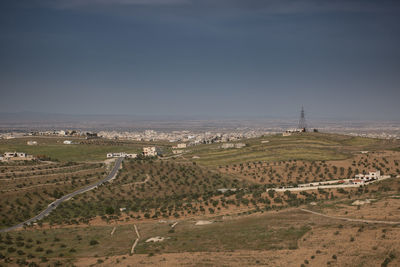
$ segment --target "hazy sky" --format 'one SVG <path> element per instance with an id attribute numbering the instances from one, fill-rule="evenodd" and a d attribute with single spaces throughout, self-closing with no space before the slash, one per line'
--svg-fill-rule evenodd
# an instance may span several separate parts
<path id="1" fill-rule="evenodd" d="M 400 119 L 400 1 L 341 0 L 81 0 L 0 0 L 0 112 L 13 112 L 28 111 L 79 114 L 190 115 L 213 117 L 297 117 L 302 104 L 309 115 L 316 117 L 367 119 Z"/>

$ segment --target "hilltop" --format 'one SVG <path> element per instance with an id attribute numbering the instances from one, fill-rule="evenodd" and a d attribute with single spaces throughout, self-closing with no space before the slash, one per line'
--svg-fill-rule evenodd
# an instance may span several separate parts
<path id="1" fill-rule="evenodd" d="M 63 145 L 64 138 L 37 137 L 38 146 L 28 146 L 26 137 L 0 141 L 0 152 L 15 150 L 44 155 L 51 161 L 5 162 L 0 165 L 0 181 L 4 197 L 1 203 L 1 228 L 5 228 L 30 218 L 56 199 L 105 177 L 113 164 L 111 160 L 104 161 L 106 152 L 115 151 L 140 152 L 143 147 L 153 145 L 163 147 L 163 157 L 149 158 L 125 159 L 117 176 L 112 181 L 64 202 L 42 221 L 23 230 L 1 234 L 0 244 L 3 261 L 14 264 L 25 261 L 39 263 L 44 262 L 81 265 L 100 264 L 110 265 L 176 263 L 181 261 L 188 265 L 205 264 L 204 252 L 215 257 L 209 264 L 215 264 L 231 255 L 232 265 L 252 265 L 276 263 L 291 265 L 298 263 L 318 265 L 325 264 L 342 266 L 355 259 L 371 265 L 387 262 L 397 262 L 400 256 L 395 240 L 400 236 L 395 223 L 400 221 L 395 207 L 400 197 L 400 182 L 397 177 L 400 173 L 400 142 L 395 140 L 384 140 L 323 133 L 307 133 L 284 137 L 273 135 L 235 141 L 244 145 L 223 148 L 221 143 L 205 144 L 187 147 L 182 154 L 172 154 L 172 148 L 177 143 L 157 142 L 94 140 L 76 140 L 76 145 Z M 288 187 L 303 183 L 350 179 L 360 173 L 367 173 L 374 170 L 391 178 L 355 187 L 309 190 L 296 192 L 269 190 L 278 187 Z M 366 242 L 372 249 L 356 252 L 355 248 Z M 363 219 L 381 222 L 364 224 Z M 145 242 L 157 237 L 161 242 Z M 379 240 L 372 238 L 382 232 Z M 135 233 L 134 226 L 139 230 L 139 236 Z M 321 215 L 333 216 L 329 219 Z"/>

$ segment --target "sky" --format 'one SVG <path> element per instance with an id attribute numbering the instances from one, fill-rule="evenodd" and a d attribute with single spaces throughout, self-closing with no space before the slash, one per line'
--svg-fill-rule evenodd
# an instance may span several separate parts
<path id="1" fill-rule="evenodd" d="M 337 118 L 369 120 L 400 120 L 400 1 L 383 0 L 125 0 L 0 0 L 0 112 L 35 112 L 73 114 L 122 114 L 140 116 L 192 116 L 212 118 L 270 118 L 297 118 L 302 105 L 309 116 L 317 118 Z"/>

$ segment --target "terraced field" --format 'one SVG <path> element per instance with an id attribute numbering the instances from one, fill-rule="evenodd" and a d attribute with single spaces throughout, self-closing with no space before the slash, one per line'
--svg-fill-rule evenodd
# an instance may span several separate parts
<path id="1" fill-rule="evenodd" d="M 71 162 L 67 163 L 43 163 L 37 162 L 37 164 L 30 163 L 26 166 L 16 165 L 12 163 L 0 166 L 0 190 L 2 197 L 0 200 L 0 224 L 2 227 L 14 225 L 32 217 L 37 214 L 53 201 L 58 198 L 76 189 L 100 179 L 106 174 L 106 169 L 104 164 L 98 163 L 75 163 Z"/>
<path id="2" fill-rule="evenodd" d="M 337 135 L 314 133 L 309 133 L 301 135 L 295 135 L 284 137 L 280 135 L 266 136 L 262 138 L 249 139 L 245 141 L 239 141 L 246 143 L 246 147 L 239 149 L 224 149 L 220 148 L 221 144 L 218 143 L 209 145 L 204 145 L 191 148 L 189 153 L 184 156 L 186 159 L 195 161 L 202 165 L 212 167 L 258 161 L 266 161 L 273 162 L 293 160 L 315 161 L 342 160 L 351 158 L 353 153 L 362 150 L 382 150 L 397 147 L 399 144 L 384 140 Z M 266 143 L 261 141 L 269 141 Z"/>
<path id="3" fill-rule="evenodd" d="M 386 152 L 372 152 L 365 154 L 355 154 L 351 160 L 321 161 L 313 161 L 293 160 L 273 162 L 263 161 L 251 162 L 221 166 L 219 166 L 219 171 L 223 173 L 230 174 L 245 180 L 273 187 L 292 185 L 330 180 L 349 179 L 360 173 L 367 173 L 373 170 L 379 170 L 382 175 L 388 174 L 393 176 L 400 175 L 400 153 L 396 152 L 388 151 Z"/>
<path id="4" fill-rule="evenodd" d="M 209 208 L 213 207 L 210 199 L 214 196 L 220 194 L 216 189 L 225 188 L 241 188 L 246 187 L 246 183 L 231 179 L 189 163 L 176 163 L 172 161 L 150 160 L 138 160 L 125 160 L 119 176 L 110 184 L 104 185 L 97 189 L 78 197 L 74 200 L 63 204 L 49 216 L 48 220 L 55 222 L 64 222 L 78 217 L 111 216 L 121 214 L 120 209 L 125 208 L 125 213 L 130 212 L 130 218 L 147 218 L 178 217 L 193 213 L 209 212 Z M 203 202 L 205 206 L 200 207 Z"/>

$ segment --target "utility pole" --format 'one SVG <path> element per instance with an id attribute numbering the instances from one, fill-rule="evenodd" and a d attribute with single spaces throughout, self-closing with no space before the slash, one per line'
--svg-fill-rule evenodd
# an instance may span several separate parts
<path id="1" fill-rule="evenodd" d="M 305 132 L 307 131 L 307 126 L 305 116 L 304 107 L 302 106 L 299 122 L 298 127 L 300 131 Z"/>

